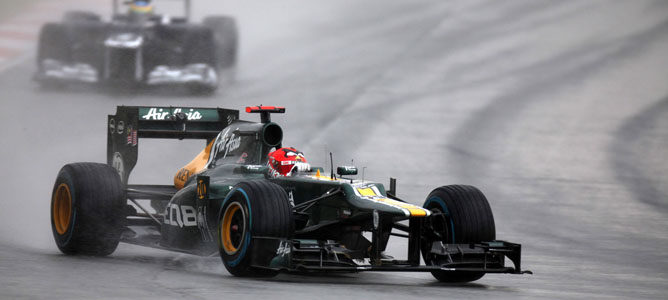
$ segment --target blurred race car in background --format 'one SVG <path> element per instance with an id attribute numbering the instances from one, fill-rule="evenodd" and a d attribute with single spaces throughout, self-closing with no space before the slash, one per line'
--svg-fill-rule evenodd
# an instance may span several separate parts
<path id="1" fill-rule="evenodd" d="M 234 66 L 236 62 L 238 36 L 235 18 L 227 16 L 208 16 L 200 24 L 190 23 L 191 0 L 182 0 L 184 15 L 178 17 L 156 13 L 151 1 L 126 1 L 112 0 L 113 14 L 109 22 L 103 21 L 99 15 L 85 11 L 70 11 L 65 13 L 61 22 L 44 24 L 41 30 L 37 56 L 38 70 L 34 78 L 44 86 L 62 86 L 72 83 L 104 84 L 113 87 L 125 87 L 184 85 L 193 93 L 211 93 L 217 89 L 221 71 Z M 158 1 L 163 4 L 170 1 Z"/>

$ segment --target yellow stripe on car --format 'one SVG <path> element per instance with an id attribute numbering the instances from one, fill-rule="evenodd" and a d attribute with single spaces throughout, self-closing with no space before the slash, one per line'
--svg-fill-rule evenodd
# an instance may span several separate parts
<path id="1" fill-rule="evenodd" d="M 373 200 L 380 202 L 397 207 L 404 209 L 408 211 L 410 216 L 414 217 L 427 216 L 431 213 L 425 209 L 422 208 L 412 204 L 407 203 L 386 198 L 378 197 L 380 198 L 373 198 Z"/>
<path id="2" fill-rule="evenodd" d="M 371 188 L 357 188 L 357 190 L 361 196 L 377 196 L 377 195 L 373 189 Z"/>
<path id="3" fill-rule="evenodd" d="M 356 192 L 360 198 L 372 201 L 379 202 L 403 210 L 407 216 L 417 217 L 421 217 L 430 215 L 429 211 L 418 206 L 403 202 L 383 197 L 379 192 L 375 186 L 369 187 L 362 187 L 356 188 Z"/>

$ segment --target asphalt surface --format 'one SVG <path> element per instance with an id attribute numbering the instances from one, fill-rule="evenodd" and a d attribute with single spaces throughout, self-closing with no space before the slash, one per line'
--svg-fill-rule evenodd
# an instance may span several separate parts
<path id="1" fill-rule="evenodd" d="M 327 1 L 290 0 L 258 2 L 196 1 L 195 15 L 227 13 L 237 16 L 241 31 L 241 54 L 236 76 L 213 97 L 190 97 L 178 94 L 110 94 L 88 89 L 53 92 L 40 90 L 30 79 L 35 67 L 31 57 L 0 73 L 2 188 L 4 196 L 0 204 L 0 299 L 147 299 L 292 298 L 419 298 L 666 299 L 668 287 L 668 1 Z M 78 161 L 105 161 L 106 116 L 120 105 L 196 105 L 235 108 L 258 104 L 287 106 L 287 114 L 273 118 L 284 126 L 285 144 L 303 150 L 313 165 L 324 165 L 326 152 L 333 151 L 336 162 L 364 167 L 364 178 L 387 182 L 390 175 L 398 179 L 398 194 L 418 205 L 434 187 L 457 183 L 476 185 L 486 193 L 495 215 L 498 238 L 523 244 L 523 265 L 535 275 L 488 275 L 473 284 L 442 285 L 425 273 L 370 273 L 324 276 L 281 275 L 270 280 L 238 279 L 228 274 L 217 257 L 204 258 L 126 245 L 107 258 L 70 257 L 59 254 L 51 235 L 48 210 L 53 181 L 62 164 Z M 170 183 L 176 169 L 187 162 L 204 146 L 199 142 L 140 141 L 140 161 L 130 180 L 137 183 Z M 394 243 L 389 247 L 400 257 L 406 244 Z"/>

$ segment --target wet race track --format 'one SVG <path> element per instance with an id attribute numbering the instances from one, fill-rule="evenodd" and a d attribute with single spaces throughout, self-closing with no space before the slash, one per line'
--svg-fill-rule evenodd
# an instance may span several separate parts
<path id="1" fill-rule="evenodd" d="M 4 196 L 0 203 L 0 299 L 193 299 L 328 298 L 345 299 L 488 298 L 596 299 L 601 298 L 664 299 L 668 293 L 668 27 L 668 1 L 326 1 L 194 1 L 195 19 L 211 14 L 230 14 L 238 17 L 241 39 L 240 61 L 235 75 L 212 98 L 170 94 L 111 94 L 83 88 L 62 92 L 43 91 L 30 79 L 35 69 L 33 54 L 20 58 L 0 73 L 2 186 Z M 78 161 L 106 161 L 106 115 L 115 112 L 115 105 L 216 106 L 237 109 L 258 104 L 286 106 L 286 114 L 273 117 L 285 130 L 284 145 L 302 149 L 312 165 L 325 165 L 326 152 L 332 151 L 339 166 L 353 159 L 358 167 L 365 167 L 365 178 L 387 183 L 390 176 L 398 178 L 398 196 L 419 205 L 434 187 L 458 183 L 476 185 L 488 196 L 496 220 L 497 238 L 523 244 L 523 266 L 536 275 L 488 275 L 471 284 L 441 285 L 427 273 L 371 273 L 308 276 L 283 274 L 271 279 L 239 279 L 228 274 L 218 257 L 204 258 L 122 244 L 112 256 L 101 258 L 63 256 L 54 245 L 49 222 L 49 200 L 56 174 L 63 164 Z M 170 184 L 173 174 L 205 146 L 200 142 L 141 140 L 139 163 L 130 180 L 135 183 Z M 391 243 L 389 253 L 403 256 L 406 243 Z M 242 113 L 242 118 L 254 120 L 259 116 Z"/>

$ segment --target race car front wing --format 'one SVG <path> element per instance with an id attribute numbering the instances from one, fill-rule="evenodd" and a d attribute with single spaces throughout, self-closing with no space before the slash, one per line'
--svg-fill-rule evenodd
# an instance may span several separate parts
<path id="1" fill-rule="evenodd" d="M 319 272 L 323 271 L 338 272 L 383 271 L 418 272 L 424 272 L 440 270 L 445 271 L 452 271 L 521 274 L 532 274 L 531 271 L 521 269 L 521 245 L 499 240 L 487 242 L 464 244 L 445 244 L 441 242 L 433 242 L 425 255 L 430 255 L 432 263 L 428 265 L 420 265 L 420 249 L 413 248 L 409 244 L 409 251 L 407 260 L 398 260 L 382 255 L 376 256 L 372 253 L 365 258 L 360 259 L 359 254 L 333 241 L 304 240 L 298 239 L 294 240 L 264 237 L 254 237 L 254 243 L 261 244 L 253 255 L 253 266 L 261 268 L 302 272 Z M 506 258 L 512 262 L 512 266 L 505 266 Z"/>
<path id="2" fill-rule="evenodd" d="M 212 66 L 205 64 L 199 63 L 182 66 L 172 66 L 160 65 L 153 68 L 145 77 L 141 73 L 141 67 L 137 66 L 138 73 L 135 78 L 129 78 L 133 82 L 145 84 L 149 86 L 187 84 L 199 84 L 204 86 L 215 87 L 218 85 L 218 75 L 216 70 Z M 47 59 L 41 62 L 40 71 L 34 76 L 35 80 L 43 82 L 66 83 L 88 83 L 111 82 L 115 80 L 108 74 L 110 69 L 106 68 L 99 70 L 89 64 L 83 63 L 68 63 L 51 59 Z"/>

